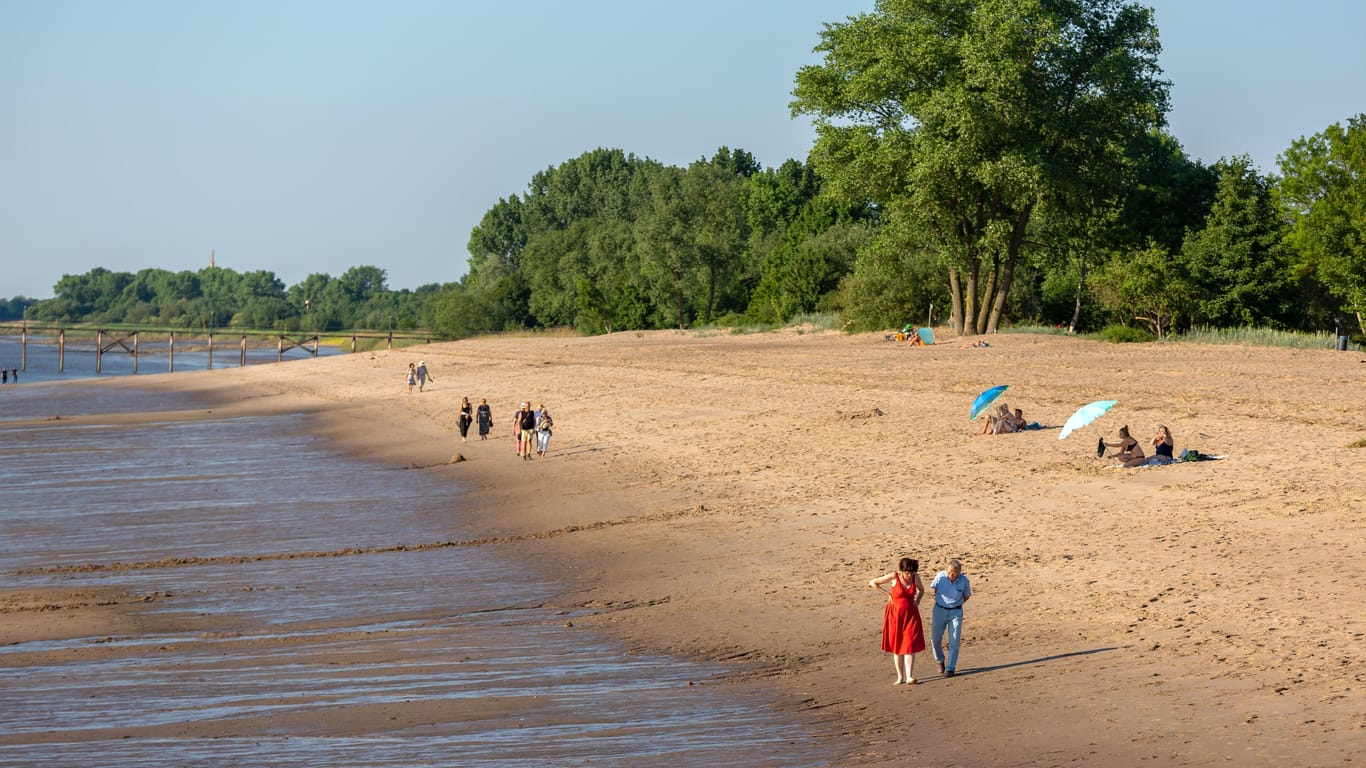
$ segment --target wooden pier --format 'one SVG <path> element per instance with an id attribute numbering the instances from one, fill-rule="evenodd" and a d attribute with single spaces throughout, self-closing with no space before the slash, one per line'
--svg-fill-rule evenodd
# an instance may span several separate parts
<path id="1" fill-rule="evenodd" d="M 396 340 L 402 344 L 431 343 L 433 336 L 422 333 L 356 331 L 332 333 L 318 332 L 285 333 L 266 331 L 240 331 L 232 329 L 203 329 L 197 332 L 189 329 L 132 328 L 81 326 L 25 322 L 2 324 L 10 329 L 17 328 L 20 348 L 20 371 L 27 371 L 29 342 L 47 345 L 55 343 L 57 350 L 57 373 L 64 373 L 69 331 L 73 337 L 94 340 L 95 373 L 103 373 L 103 357 L 109 353 L 125 353 L 131 356 L 133 374 L 138 374 L 139 358 L 164 352 L 167 358 L 167 372 L 174 372 L 178 333 L 183 355 L 186 349 L 207 352 L 207 369 L 213 370 L 216 340 L 225 337 L 232 339 L 230 349 L 235 348 L 238 367 L 246 367 L 248 349 L 276 348 L 276 362 L 283 362 L 286 351 L 300 349 L 316 359 L 324 340 L 341 341 L 349 340 L 349 353 L 356 353 L 360 340 L 383 340 L 386 349 L 392 349 Z M 145 336 L 152 348 L 147 350 L 142 343 Z"/>

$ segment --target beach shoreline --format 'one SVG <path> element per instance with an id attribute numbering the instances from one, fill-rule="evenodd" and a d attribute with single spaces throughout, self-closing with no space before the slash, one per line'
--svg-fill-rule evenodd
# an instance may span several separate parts
<path id="1" fill-rule="evenodd" d="M 461 487 L 460 526 L 554 585 L 545 599 L 638 650 L 728 663 L 737 682 L 779 691 L 785 708 L 816 735 L 840 745 L 841 765 L 1165 764 L 1198 766 L 1236 757 L 1255 764 L 1346 765 L 1365 727 L 1366 578 L 1344 566 L 1360 556 L 1366 516 L 1366 450 L 1350 446 L 1366 434 L 1359 403 L 1366 367 L 1349 353 L 1182 345 L 1111 345 L 1062 337 L 1001 335 L 985 349 L 958 340 L 926 348 L 902 348 L 876 336 L 788 331 L 747 336 L 688 332 L 622 333 L 604 337 L 494 337 L 269 365 L 111 380 L 109 386 L 162 387 L 210 398 L 215 413 L 305 413 L 309 428 L 349 453 L 403 471 L 438 473 Z M 958 678 L 941 678 L 927 653 L 917 659 L 918 686 L 891 686 L 892 670 L 877 648 L 882 597 L 865 585 L 903 555 L 920 559 L 926 584 L 951 556 L 962 560 L 974 589 Z M 1229 455 L 1224 461 L 1136 470 L 1116 469 L 1094 457 L 1095 437 L 1127 423 L 1144 442 L 1161 422 L 1176 433 L 1177 447 Z M 979 390 L 1010 383 L 1005 399 L 1045 429 L 1016 435 L 980 436 L 966 409 Z M 557 423 L 548 458 L 524 462 L 513 457 L 509 412 L 519 401 L 547 404 Z M 461 443 L 453 424 L 461 395 L 494 404 L 493 440 Z M 1098 425 L 1060 442 L 1057 429 L 1076 406 L 1099 398 L 1121 401 Z M 426 392 L 406 394 L 401 373 L 421 357 L 435 375 Z"/>

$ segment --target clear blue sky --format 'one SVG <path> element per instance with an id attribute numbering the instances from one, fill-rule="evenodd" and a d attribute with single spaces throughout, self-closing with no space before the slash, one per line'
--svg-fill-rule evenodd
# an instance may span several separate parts
<path id="1" fill-rule="evenodd" d="M 812 61 L 822 23 L 873 9 L 873 0 L 698 0 L 675 4 L 637 0 L 405 1 L 310 0 L 0 0 L 0 296 L 48 297 L 60 275 L 91 270 L 199 269 L 215 250 L 218 264 L 242 271 L 269 269 L 290 285 L 317 271 L 336 276 L 352 265 L 378 265 L 395 289 L 456 280 L 466 271 L 468 233 L 496 199 L 523 192 L 531 174 L 598 147 L 614 147 L 671 164 L 687 164 L 725 145 L 750 150 L 766 167 L 806 156 L 813 134 L 808 121 L 788 117 L 795 70 Z M 1170 129 L 1192 155 L 1207 162 L 1244 152 L 1268 173 L 1290 141 L 1366 110 L 1366 3 L 1350 0 L 1148 0 L 1157 11 L 1166 77 L 1174 83 Z"/>

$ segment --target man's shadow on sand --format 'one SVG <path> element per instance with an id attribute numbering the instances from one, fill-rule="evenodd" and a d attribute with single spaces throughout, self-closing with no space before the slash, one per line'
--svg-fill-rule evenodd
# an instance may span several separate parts
<path id="1" fill-rule="evenodd" d="M 1033 659 L 981 667 L 977 667 L 957 670 L 954 677 L 961 677 L 998 671 L 1015 667 L 1042 664 L 1046 662 L 1119 650 L 1119 648 L 1112 646 L 1052 655 Z"/>

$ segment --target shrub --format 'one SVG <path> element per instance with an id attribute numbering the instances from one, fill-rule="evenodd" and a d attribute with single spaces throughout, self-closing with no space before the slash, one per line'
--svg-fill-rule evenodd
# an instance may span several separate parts
<path id="1" fill-rule="evenodd" d="M 1117 324 L 1112 324 L 1104 328 L 1100 334 L 1103 339 L 1111 343 L 1122 343 L 1151 342 L 1156 338 L 1145 330 Z"/>

